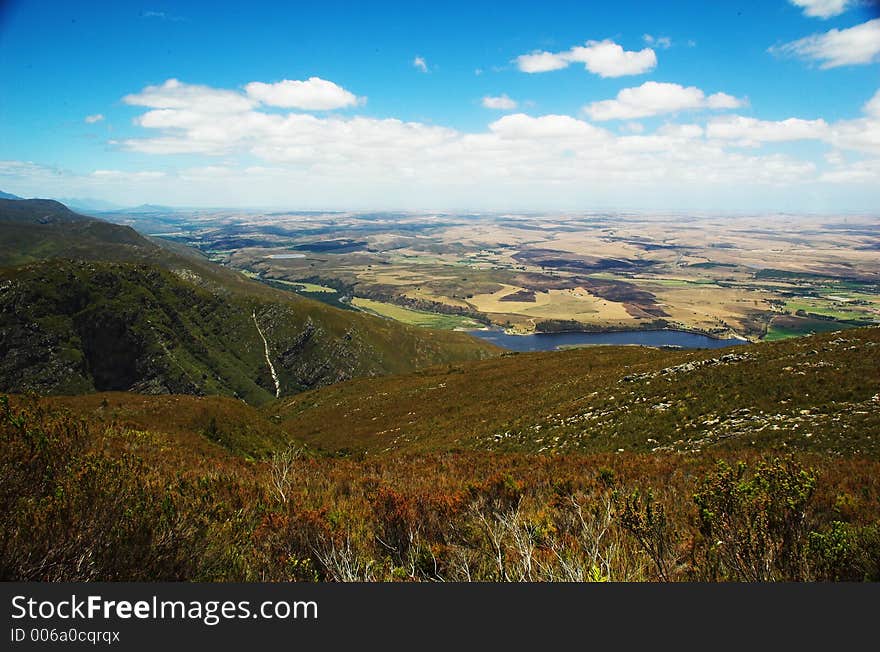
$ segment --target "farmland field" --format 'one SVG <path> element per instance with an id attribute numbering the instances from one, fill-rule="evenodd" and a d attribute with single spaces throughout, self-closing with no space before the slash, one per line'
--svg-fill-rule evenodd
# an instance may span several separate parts
<path id="1" fill-rule="evenodd" d="M 475 321 L 462 317 L 408 309 L 393 304 L 359 298 L 352 299 L 353 305 L 363 310 L 398 321 L 427 328 L 443 329 L 470 328 L 478 326 Z"/>
<path id="2" fill-rule="evenodd" d="M 198 248 L 215 260 L 262 281 L 279 284 L 312 297 L 425 327 L 445 328 L 472 327 L 473 321 L 523 334 L 546 330 L 638 330 L 646 328 L 684 329 L 718 337 L 740 336 L 753 341 L 880 323 L 880 264 L 875 253 L 880 239 L 880 221 L 871 217 L 811 217 L 780 215 L 710 215 L 618 213 L 539 214 L 323 213 L 194 212 L 171 215 L 173 240 Z M 156 233 L 149 222 L 136 219 L 130 225 Z"/>

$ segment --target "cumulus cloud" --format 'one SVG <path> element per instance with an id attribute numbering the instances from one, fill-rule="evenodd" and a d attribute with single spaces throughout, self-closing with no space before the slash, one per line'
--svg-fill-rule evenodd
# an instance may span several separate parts
<path id="1" fill-rule="evenodd" d="M 705 139 L 699 125 L 668 125 L 649 135 L 616 135 L 586 120 L 564 115 L 531 116 L 524 113 L 509 114 L 490 123 L 486 131 L 470 133 L 423 123 L 363 117 L 342 118 L 295 113 L 283 114 L 262 112 L 257 106 L 241 113 L 233 102 L 226 102 L 228 113 L 201 113 L 193 107 L 201 106 L 205 93 L 183 93 L 193 105 L 147 111 L 137 123 L 157 133 L 151 137 L 132 139 L 120 143 L 124 148 L 147 153 L 192 153 L 231 156 L 237 153 L 268 163 L 275 184 L 280 177 L 313 189 L 356 180 L 365 186 L 384 187 L 388 184 L 404 182 L 407 189 L 420 180 L 437 192 L 436 188 L 486 183 L 487 187 L 517 189 L 546 184 L 631 184 L 704 181 L 708 183 L 724 183 L 733 180 L 775 183 L 801 179 L 811 164 L 778 155 L 744 156 Z M 236 184 L 238 178 L 221 166 L 186 171 L 187 180 L 213 179 L 212 183 Z M 269 179 L 268 173 L 249 174 L 248 179 Z M 705 95 L 697 94 L 703 104 L 709 103 Z M 397 185 L 395 192 L 407 192 Z"/>
<path id="2" fill-rule="evenodd" d="M 667 123 L 655 129 L 626 122 L 612 132 L 588 116 L 507 114 L 491 121 L 485 129 L 468 132 L 437 125 L 384 118 L 267 109 L 263 101 L 244 91 L 177 84 L 149 87 L 128 97 L 128 102 L 145 108 L 136 121 L 144 133 L 116 144 L 123 149 L 157 155 L 188 153 L 215 158 L 216 163 L 176 170 L 148 171 L 99 170 L 79 176 L 21 169 L 21 175 L 41 174 L 44 186 L 78 186 L 64 191 L 71 197 L 98 187 L 106 198 L 119 201 L 124 188 L 141 188 L 146 200 L 158 187 L 181 203 L 198 203 L 198 197 L 210 197 L 211 202 L 316 205 L 333 204 L 345 187 L 344 200 L 361 206 L 386 204 L 388 196 L 414 207 L 441 199 L 461 205 L 527 201 L 563 202 L 575 197 L 588 202 L 600 196 L 624 202 L 636 191 L 652 188 L 689 197 L 695 188 L 714 188 L 713 193 L 729 192 L 735 202 L 744 187 L 792 188 L 804 183 L 867 184 L 875 167 L 845 160 L 880 153 L 880 94 L 866 100 L 861 118 L 833 123 L 795 118 L 776 122 L 735 115 L 698 124 Z M 707 95 L 698 88 L 650 82 L 616 97 L 615 114 L 661 115 L 687 108 L 709 109 L 739 106 L 743 101 L 722 93 Z M 813 137 L 842 155 L 817 162 L 768 150 L 770 144 Z M 18 180 L 9 181 L 0 163 L 0 179 L 18 193 L 40 194 Z M 600 118 L 608 116 L 608 106 L 595 110 Z"/>
<path id="3" fill-rule="evenodd" d="M 594 102 L 584 107 L 583 111 L 595 121 L 604 121 L 618 119 L 628 120 L 692 109 L 730 109 L 744 106 L 744 101 L 724 93 L 716 93 L 708 96 L 698 87 L 685 87 L 678 84 L 650 81 L 638 86 L 621 90 L 614 99 Z"/>
<path id="4" fill-rule="evenodd" d="M 536 51 L 529 54 L 519 56 L 514 60 L 520 71 L 528 73 L 541 73 L 566 68 L 571 62 L 565 57 L 565 53 L 554 53 L 543 51 Z"/>
<path id="5" fill-rule="evenodd" d="M 607 138 L 611 135 L 602 129 L 584 121 L 565 115 L 549 115 L 534 117 L 522 113 L 518 113 L 502 117 L 489 125 L 490 132 L 506 140 L 564 140 L 569 142 L 576 141 L 597 141 Z"/>
<path id="6" fill-rule="evenodd" d="M 840 150 L 845 150 L 880 156 L 880 90 L 862 106 L 863 117 L 829 123 L 822 119 L 807 120 L 798 118 L 790 118 L 779 121 L 766 121 L 736 115 L 714 118 L 707 123 L 706 132 L 708 137 L 727 141 L 736 146 L 757 146 L 767 143 L 801 140 L 815 140 L 825 142 Z M 831 154 L 835 160 L 841 155 L 838 150 Z"/>
<path id="7" fill-rule="evenodd" d="M 212 88 L 207 86 L 187 84 L 172 78 L 157 86 L 148 86 L 139 93 L 127 95 L 122 100 L 127 104 L 162 110 L 186 110 L 201 114 L 223 114 L 247 112 L 256 105 L 257 101 L 236 91 Z"/>
<path id="8" fill-rule="evenodd" d="M 864 116 L 851 120 L 842 120 L 831 125 L 830 134 L 828 139 L 830 143 L 836 147 L 880 156 L 880 89 L 866 103 L 862 108 Z"/>
<path id="9" fill-rule="evenodd" d="M 514 61 L 521 72 L 538 73 L 562 69 L 573 63 L 582 63 L 587 70 L 602 77 L 616 77 L 641 74 L 654 69 L 657 63 L 656 55 L 653 49 L 648 48 L 638 51 L 625 51 L 623 47 L 611 40 L 607 39 L 602 41 L 589 41 L 583 46 L 576 46 L 566 51 L 557 53 L 538 51 L 518 56 Z"/>
<path id="10" fill-rule="evenodd" d="M 418 70 L 423 73 L 427 73 L 429 70 L 425 59 L 421 56 L 417 56 L 412 60 L 412 65 Z"/>
<path id="11" fill-rule="evenodd" d="M 771 47 L 769 51 L 777 55 L 790 56 L 812 61 L 820 62 L 820 68 L 827 69 L 850 65 L 870 64 L 880 58 L 880 17 L 853 27 L 841 30 L 832 29 L 824 33 L 811 35 L 801 39 L 778 46 Z"/>
<path id="12" fill-rule="evenodd" d="M 498 110 L 512 110 L 517 108 L 518 104 L 517 102 L 505 94 L 498 96 L 486 96 L 482 98 L 482 106 L 486 108 Z"/>
<path id="13" fill-rule="evenodd" d="M 704 128 L 696 124 L 665 124 L 656 131 L 661 136 L 683 139 L 697 139 L 704 135 Z"/>
<path id="14" fill-rule="evenodd" d="M 291 80 L 286 79 L 276 83 L 251 82 L 244 87 L 248 96 L 266 105 L 287 108 L 294 108 L 306 110 L 331 110 L 355 106 L 365 101 L 333 82 L 316 77 L 312 77 L 305 81 Z"/>
<path id="15" fill-rule="evenodd" d="M 829 125 L 823 119 L 811 120 L 792 118 L 780 121 L 765 121 L 743 116 L 734 115 L 715 118 L 709 121 L 706 128 L 707 137 L 734 141 L 740 145 L 750 146 L 768 142 L 780 142 L 800 140 L 817 140 L 827 138 L 829 134 Z"/>
<path id="16" fill-rule="evenodd" d="M 84 122 L 88 124 L 93 124 L 104 120 L 105 119 L 103 114 L 97 113 L 99 114 L 88 115 L 84 118 Z"/>
<path id="17" fill-rule="evenodd" d="M 825 19 L 842 14 L 853 4 L 853 0 L 789 0 L 791 4 L 803 9 L 804 16 L 815 17 Z"/>

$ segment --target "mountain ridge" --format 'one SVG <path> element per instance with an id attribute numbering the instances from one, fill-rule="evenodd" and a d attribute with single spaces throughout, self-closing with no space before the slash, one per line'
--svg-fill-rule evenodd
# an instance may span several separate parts
<path id="1" fill-rule="evenodd" d="M 275 352 L 285 394 L 362 375 L 402 372 L 435 363 L 491 356 L 500 350 L 462 333 L 429 331 L 331 307 L 293 293 L 270 287 L 207 260 L 195 251 L 147 239 L 130 228 L 75 213 L 54 200 L 0 200 L 0 285 L 0 355 L 0 389 L 52 393 L 127 390 L 155 393 L 219 393 L 261 403 L 275 394 L 251 314 L 255 313 Z"/>

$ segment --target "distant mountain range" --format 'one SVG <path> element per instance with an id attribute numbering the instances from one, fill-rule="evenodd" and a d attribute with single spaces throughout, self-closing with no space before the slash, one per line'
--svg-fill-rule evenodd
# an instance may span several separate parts
<path id="1" fill-rule="evenodd" d="M 53 200 L 63 204 L 71 210 L 87 214 L 100 213 L 129 214 L 172 213 L 178 210 L 172 207 L 154 204 L 143 204 L 129 207 L 109 201 L 91 197 L 79 198 L 60 197 Z M 6 192 L 0 191 L 0 199 L 21 200 L 25 198 Z"/>
<path id="2" fill-rule="evenodd" d="M 58 198 L 58 201 L 63 203 L 74 210 L 90 212 L 112 211 L 124 208 L 123 206 L 115 203 L 95 198 Z"/>
<path id="3" fill-rule="evenodd" d="M 153 204 L 144 204 L 132 207 L 119 207 L 103 210 L 100 212 L 119 214 L 138 214 L 169 213 L 173 213 L 178 211 L 178 209 L 166 206 Z"/>

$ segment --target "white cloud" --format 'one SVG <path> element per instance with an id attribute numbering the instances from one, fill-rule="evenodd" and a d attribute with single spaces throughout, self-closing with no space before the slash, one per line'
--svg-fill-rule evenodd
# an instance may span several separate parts
<path id="1" fill-rule="evenodd" d="M 830 128 L 830 134 L 827 140 L 833 146 L 837 148 L 865 153 L 880 156 L 880 89 L 862 106 L 863 117 L 850 120 L 842 120 L 832 124 Z"/>
<path id="2" fill-rule="evenodd" d="M 255 106 L 256 101 L 236 91 L 212 88 L 207 86 L 186 84 L 176 79 L 170 79 L 158 86 L 148 86 L 139 93 L 125 96 L 122 101 L 128 104 L 164 110 L 174 110 L 185 109 L 202 114 L 224 114 L 234 112 L 246 112 Z"/>
<path id="3" fill-rule="evenodd" d="M 569 56 L 572 61 L 583 62 L 587 70 L 603 77 L 615 77 L 640 74 L 647 72 L 656 67 L 657 61 L 654 51 L 650 48 L 646 48 L 640 51 L 624 51 L 621 46 L 609 40 L 599 42 L 589 42 L 586 47 L 576 47 L 571 49 Z"/>
<path id="4" fill-rule="evenodd" d="M 774 46 L 769 49 L 771 53 L 820 62 L 820 68 L 827 69 L 849 65 L 869 64 L 877 60 L 880 53 L 880 17 L 853 27 L 841 30 L 832 29 L 822 34 L 814 34 L 798 40 L 778 46 Z"/>
<path id="5" fill-rule="evenodd" d="M 858 118 L 829 123 L 822 119 L 807 120 L 798 118 L 790 118 L 779 121 L 766 121 L 736 115 L 714 118 L 707 125 L 707 137 L 727 141 L 736 146 L 757 146 L 765 143 L 801 140 L 814 140 L 826 142 L 836 149 L 831 156 L 835 159 L 840 156 L 839 150 L 845 150 L 880 156 L 880 90 L 862 106 L 864 116 Z"/>
<path id="6" fill-rule="evenodd" d="M 647 33 L 643 35 L 643 39 L 646 44 L 654 46 L 660 49 L 669 49 L 672 45 L 672 41 L 670 37 L 662 36 L 656 37 Z"/>
<path id="7" fill-rule="evenodd" d="M 583 111 L 594 120 L 601 121 L 620 119 L 628 120 L 692 109 L 725 109 L 741 107 L 746 102 L 724 93 L 717 93 L 708 96 L 698 87 L 684 87 L 679 84 L 649 81 L 640 86 L 623 89 L 617 94 L 616 99 L 594 102 L 584 107 Z"/>
<path id="8" fill-rule="evenodd" d="M 412 60 L 412 65 L 418 70 L 423 73 L 427 73 L 429 70 L 425 59 L 421 56 L 417 56 Z"/>
<path id="9" fill-rule="evenodd" d="M 287 108 L 294 108 L 306 110 L 331 110 L 355 106 L 365 101 L 333 82 L 316 77 L 312 77 L 305 81 L 293 80 L 285 80 L 275 83 L 251 82 L 244 87 L 248 96 L 266 105 Z"/>
<path id="10" fill-rule="evenodd" d="M 740 108 L 746 104 L 746 101 L 722 92 L 718 92 L 711 95 L 706 98 L 706 108 L 719 110 Z"/>
<path id="11" fill-rule="evenodd" d="M 588 41 L 585 46 L 576 46 L 566 51 L 557 53 L 538 51 L 519 56 L 514 60 L 521 72 L 538 73 L 561 69 L 573 63 L 583 63 L 587 70 L 602 77 L 616 77 L 641 74 L 649 71 L 656 67 L 657 61 L 654 50 L 648 48 L 638 51 L 626 51 L 614 41 L 606 39 L 602 41 Z"/>
<path id="12" fill-rule="evenodd" d="M 880 118 L 880 91 L 879 89 L 863 107 L 864 113 L 875 118 Z"/>
<path id="13" fill-rule="evenodd" d="M 733 205 L 783 191 L 803 202 L 802 184 L 853 185 L 864 188 L 875 169 L 868 164 L 846 163 L 849 152 L 880 155 L 880 94 L 867 100 L 861 118 L 833 123 L 793 118 L 776 123 L 738 116 L 710 121 L 705 125 L 668 123 L 652 130 L 642 124 L 622 123 L 611 132 L 585 116 L 506 114 L 473 133 L 421 122 L 268 109 L 245 91 L 166 83 L 126 97 L 129 103 L 145 107 L 134 123 L 143 129 L 139 136 L 115 144 L 120 148 L 159 156 L 184 153 L 213 157 L 216 163 L 173 169 L 174 158 L 162 170 L 128 171 L 104 169 L 79 175 L 20 164 L 0 165 L 0 187 L 26 196 L 46 195 L 51 187 L 58 196 L 99 196 L 122 203 L 149 201 L 190 204 L 329 206 L 386 206 L 390 196 L 401 206 L 521 206 L 596 205 L 597 201 L 628 203 L 635 197 L 692 197 L 702 192 L 709 202 L 725 201 Z M 733 107 L 743 101 L 721 93 L 707 95 L 698 88 L 650 82 L 612 99 L 617 113 L 660 115 L 682 110 Z M 841 153 L 839 157 L 813 160 L 765 151 L 761 144 L 812 137 Z M 865 189 L 851 196 L 876 197 Z"/>
<path id="14" fill-rule="evenodd" d="M 825 19 L 842 14 L 853 4 L 852 0 L 789 0 L 791 4 L 803 9 L 804 16 L 815 17 Z"/>
<path id="15" fill-rule="evenodd" d="M 517 102 L 505 94 L 498 96 L 486 96 L 482 98 L 482 106 L 486 108 L 498 110 L 512 110 L 517 108 L 518 104 Z"/>
<path id="16" fill-rule="evenodd" d="M 103 114 L 97 113 L 99 114 L 88 115 L 84 118 L 84 122 L 88 124 L 93 124 L 104 120 L 105 119 Z"/>
<path id="17" fill-rule="evenodd" d="M 700 138 L 704 135 L 705 131 L 700 125 L 694 124 L 665 124 L 657 130 L 658 135 L 681 139 L 695 139 Z"/>
<path id="18" fill-rule="evenodd" d="M 549 115 L 534 117 L 520 113 L 505 116 L 489 125 L 490 131 L 501 138 L 507 140 L 552 140 L 561 139 L 567 141 L 595 141 L 610 137 L 607 132 L 587 122 L 564 115 Z"/>
<path id="19" fill-rule="evenodd" d="M 880 156 L 880 116 L 868 116 L 862 118 L 840 121 L 831 125 L 828 142 L 838 148 Z"/>
<path id="20" fill-rule="evenodd" d="M 819 140 L 827 138 L 829 134 L 829 125 L 823 119 L 811 120 L 792 118 L 780 121 L 765 121 L 743 116 L 734 115 L 714 118 L 707 124 L 706 133 L 708 137 L 734 141 L 739 145 L 750 146 L 768 142 L 780 142 L 800 140 Z"/>
<path id="21" fill-rule="evenodd" d="M 848 164 L 840 163 L 836 167 L 821 174 L 818 180 L 822 182 L 838 184 L 871 184 L 875 185 L 880 184 L 880 159 L 867 159 Z"/>
<path id="22" fill-rule="evenodd" d="M 515 61 L 520 71 L 528 73 L 536 73 L 547 72 L 564 68 L 568 66 L 570 62 L 564 55 L 564 53 L 556 54 L 544 51 L 536 52 L 518 56 Z"/>

